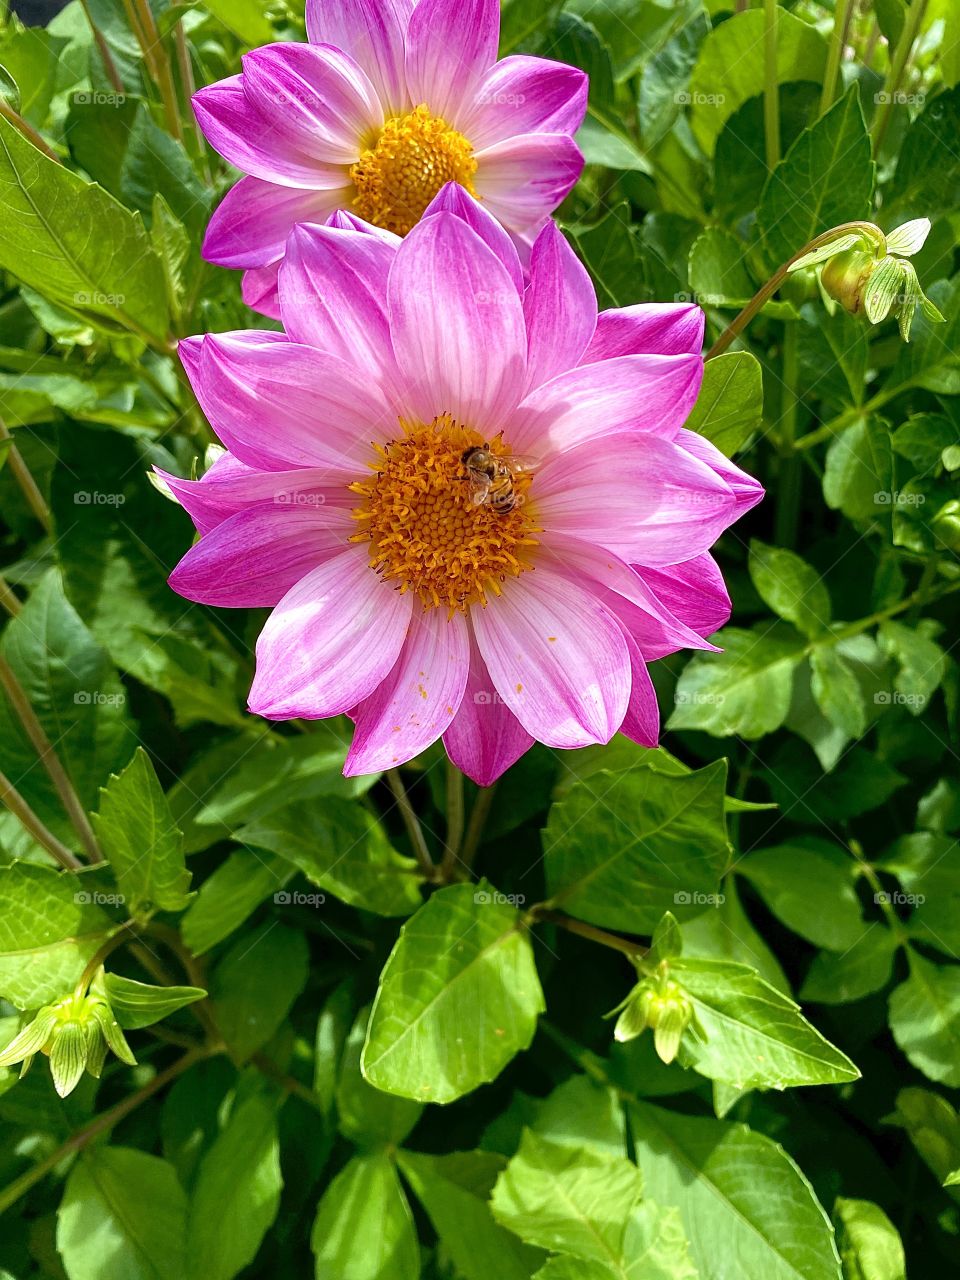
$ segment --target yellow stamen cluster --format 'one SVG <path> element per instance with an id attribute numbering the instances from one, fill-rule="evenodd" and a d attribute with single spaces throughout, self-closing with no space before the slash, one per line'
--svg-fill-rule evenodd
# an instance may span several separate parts
<path id="1" fill-rule="evenodd" d="M 463 460 L 464 452 L 486 443 L 492 452 L 504 458 L 509 453 L 500 436 L 487 442 L 474 430 L 461 425 L 444 413 L 428 424 L 401 422 L 404 436 L 376 449 L 380 455 L 374 478 L 350 486 L 364 501 L 353 513 L 363 528 L 351 541 L 370 541 L 370 565 L 386 580 L 395 580 L 401 591 L 414 590 L 425 607 L 445 607 L 452 613 L 474 604 L 486 605 L 488 592 L 499 595 L 502 581 L 529 568 L 529 549 L 537 545 L 530 504 L 524 501 L 532 477 L 521 473 L 514 481 L 518 501 L 511 511 L 498 512 L 489 504 L 477 503 Z"/>
<path id="2" fill-rule="evenodd" d="M 419 220 L 429 203 L 446 182 L 454 180 L 475 196 L 472 178 L 478 168 L 471 146 L 465 137 L 421 104 L 408 114 L 388 119 L 373 146 L 362 153 L 358 162 L 351 167 L 350 176 L 355 185 L 354 211 L 365 220 L 399 235 L 405 235 Z"/>

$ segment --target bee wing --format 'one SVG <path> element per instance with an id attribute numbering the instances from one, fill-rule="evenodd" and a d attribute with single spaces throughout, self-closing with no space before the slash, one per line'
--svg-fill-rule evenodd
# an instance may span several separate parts
<path id="1" fill-rule="evenodd" d="M 502 459 L 509 467 L 514 474 L 533 473 L 540 465 L 540 460 L 532 455 L 522 454 L 512 454 Z"/>
<path id="2" fill-rule="evenodd" d="M 468 473 L 472 503 L 478 506 L 484 503 L 489 493 L 492 482 L 491 478 L 485 474 L 471 469 Z"/>

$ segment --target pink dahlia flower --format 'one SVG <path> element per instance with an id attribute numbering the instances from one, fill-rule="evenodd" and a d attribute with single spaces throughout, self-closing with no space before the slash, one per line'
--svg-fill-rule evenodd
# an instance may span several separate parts
<path id="1" fill-rule="evenodd" d="M 497 60 L 500 0 L 306 0 L 308 44 L 276 43 L 245 54 L 242 73 L 200 90 L 193 99 L 198 119 L 212 146 L 247 175 L 228 194 L 210 222 L 203 249 L 207 259 L 224 266 L 247 269 L 243 294 L 250 305 L 275 315 L 277 270 L 290 231 L 297 222 L 325 223 L 334 210 L 343 209 L 395 234 L 407 234 L 444 183 L 453 179 L 478 198 L 511 233 L 528 242 L 577 181 L 584 160 L 572 136 L 582 123 L 587 101 L 587 76 L 575 67 L 524 55 Z"/>
<path id="2" fill-rule="evenodd" d="M 533 249 L 526 289 L 515 247 L 489 213 L 451 185 L 405 239 L 341 227 L 300 226 L 292 233 L 278 282 L 285 333 L 244 331 L 186 339 L 180 351 L 197 397 L 228 451 L 199 482 L 165 477 L 203 535 L 171 574 L 170 584 L 185 597 L 212 605 L 273 609 L 258 641 L 250 710 L 270 719 L 351 714 L 357 726 L 344 771 L 372 773 L 408 761 L 441 736 L 452 761 L 481 785 L 497 779 L 536 739 L 559 749 L 605 742 L 618 730 L 647 746 L 657 743 L 659 712 L 646 663 L 683 647 L 701 648 L 729 615 L 729 599 L 708 549 L 723 529 L 762 497 L 762 488 L 701 437 L 682 429 L 701 381 L 702 312 L 690 305 L 643 305 L 597 314 L 595 292 L 583 268 L 553 222 L 542 230 Z"/>

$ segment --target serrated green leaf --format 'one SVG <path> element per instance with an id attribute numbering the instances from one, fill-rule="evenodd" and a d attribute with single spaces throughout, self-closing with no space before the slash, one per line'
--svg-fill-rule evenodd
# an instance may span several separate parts
<path id="1" fill-rule="evenodd" d="M 703 382 L 694 408 L 685 427 L 702 435 L 729 457 L 735 455 L 761 423 L 763 401 L 761 368 L 756 358 L 748 352 L 727 352 L 705 363 Z"/>
<path id="2" fill-rule="evenodd" d="M 418 1280 L 420 1273 L 419 1251 L 414 1223 L 394 1165 L 384 1153 L 373 1153 L 352 1158 L 327 1187 L 319 1203 L 311 1238 L 314 1255 L 316 1280 Z"/>
<path id="3" fill-rule="evenodd" d="M 753 539 L 750 545 L 749 572 L 757 591 L 773 611 L 796 626 L 807 636 L 822 634 L 828 626 L 832 617 L 830 597 L 823 579 L 816 569 L 796 554 L 786 549 L 769 545 Z"/>
<path id="4" fill-rule="evenodd" d="M 684 669 L 676 688 L 674 709 L 667 724 L 668 729 L 697 729 L 721 737 L 737 734 L 747 738 L 758 738 L 780 727 L 790 708 L 793 673 L 803 656 L 803 642 L 799 636 L 765 629 L 757 632 L 727 627 L 713 638 L 723 652 L 695 655 Z"/>

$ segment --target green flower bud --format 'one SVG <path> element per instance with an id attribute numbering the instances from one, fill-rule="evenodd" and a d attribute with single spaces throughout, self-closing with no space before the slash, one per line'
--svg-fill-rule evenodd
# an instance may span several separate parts
<path id="1" fill-rule="evenodd" d="M 858 315 L 863 307 L 863 295 L 868 280 L 877 260 L 873 253 L 860 248 L 852 248 L 833 256 L 822 266 L 821 283 L 825 293 L 851 314 Z"/>
<path id="2" fill-rule="evenodd" d="M 22 1063 L 21 1075 L 25 1074 L 37 1051 L 49 1057 L 53 1084 L 62 1098 L 74 1090 L 85 1070 L 98 1079 L 109 1047 L 127 1065 L 135 1065 L 135 1059 L 105 999 L 98 994 L 80 995 L 75 993 L 54 1004 L 41 1008 L 33 1019 L 0 1053 L 0 1067 Z"/>
<path id="3" fill-rule="evenodd" d="M 693 1020 L 693 1006 L 680 985 L 662 973 L 645 978 L 635 986 L 625 1000 L 613 1012 L 621 1011 L 614 1032 L 615 1039 L 621 1043 L 634 1039 L 647 1029 L 653 1029 L 656 1052 L 663 1062 L 670 1063 L 676 1057 L 683 1033 Z"/>

